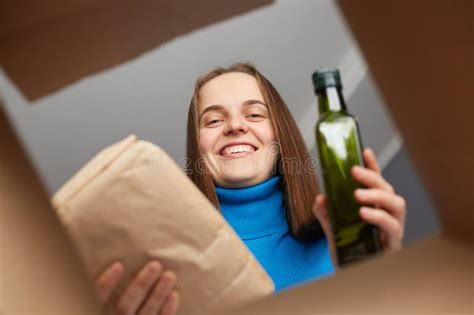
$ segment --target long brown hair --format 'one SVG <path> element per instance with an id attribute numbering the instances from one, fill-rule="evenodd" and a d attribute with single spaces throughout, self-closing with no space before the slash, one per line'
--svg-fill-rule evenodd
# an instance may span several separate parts
<path id="1" fill-rule="evenodd" d="M 196 80 L 193 95 L 189 106 L 187 128 L 187 173 L 190 178 L 211 202 L 219 209 L 219 202 L 215 189 L 215 185 L 210 172 L 205 163 L 199 145 L 199 133 L 198 108 L 201 88 L 207 82 L 223 74 L 231 72 L 239 72 L 249 74 L 256 79 L 265 102 L 268 106 L 276 140 L 280 148 L 280 155 L 278 161 L 278 171 L 282 177 L 282 188 L 284 196 L 287 218 L 292 234 L 300 240 L 308 240 L 317 238 L 323 235 L 322 227 L 311 211 L 318 188 L 315 172 L 307 169 L 310 156 L 298 127 L 288 108 L 280 95 L 271 82 L 262 75 L 252 63 L 237 63 L 227 67 L 219 67 L 203 75 Z M 296 172 L 294 161 L 300 168 Z M 291 161 L 290 165 L 284 161 Z"/>

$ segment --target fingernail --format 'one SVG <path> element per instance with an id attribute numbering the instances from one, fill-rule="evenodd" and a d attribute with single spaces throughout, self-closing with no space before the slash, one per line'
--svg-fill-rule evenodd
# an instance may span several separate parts
<path id="1" fill-rule="evenodd" d="M 154 261 L 150 263 L 148 269 L 151 274 L 157 273 L 161 268 L 161 264 L 159 262 L 155 261 Z"/>
<path id="2" fill-rule="evenodd" d="M 372 212 L 372 209 L 371 209 L 367 207 L 361 207 L 360 209 L 360 213 L 361 212 L 366 214 Z"/>
<path id="3" fill-rule="evenodd" d="M 175 290 L 173 290 L 168 294 L 167 299 L 170 302 L 176 303 L 177 302 L 179 298 L 178 296 L 178 292 Z"/>
<path id="4" fill-rule="evenodd" d="M 359 197 L 365 197 L 367 195 L 366 191 L 365 191 L 362 189 L 356 189 L 355 192 L 356 196 Z"/>
<path id="5" fill-rule="evenodd" d="M 166 271 L 166 272 L 163 276 L 164 282 L 165 280 L 167 284 L 173 284 L 177 279 L 176 275 L 172 272 L 170 271 Z"/>
<path id="6" fill-rule="evenodd" d="M 112 267 L 112 272 L 116 274 L 121 272 L 123 268 L 123 265 L 119 262 L 115 262 Z"/>

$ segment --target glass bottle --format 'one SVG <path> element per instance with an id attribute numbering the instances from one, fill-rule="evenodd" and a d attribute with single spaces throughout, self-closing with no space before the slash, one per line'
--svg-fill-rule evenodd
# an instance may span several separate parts
<path id="1" fill-rule="evenodd" d="M 350 263 L 361 260 L 380 251 L 381 247 L 377 228 L 363 221 L 359 214 L 360 204 L 355 200 L 354 193 L 355 189 L 364 187 L 353 179 L 351 170 L 354 165 L 364 166 L 362 154 L 362 144 L 357 119 L 347 111 L 342 92 L 342 86 L 339 71 L 334 68 L 324 68 L 315 72 L 312 77 L 314 86 L 318 99 L 320 117 L 315 127 L 315 133 L 318 152 L 324 185 L 324 191 L 327 197 L 327 205 L 335 242 L 338 265 L 344 266 Z"/>

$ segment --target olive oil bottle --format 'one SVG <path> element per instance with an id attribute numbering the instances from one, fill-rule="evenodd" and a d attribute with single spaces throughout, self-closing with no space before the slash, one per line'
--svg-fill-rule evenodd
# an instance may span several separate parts
<path id="1" fill-rule="evenodd" d="M 315 135 L 326 196 L 329 215 L 334 235 L 338 264 L 342 266 L 361 260 L 381 250 L 380 242 L 377 228 L 364 222 L 359 215 L 360 204 L 355 200 L 354 193 L 355 189 L 364 187 L 353 179 L 351 170 L 354 165 L 364 166 L 362 154 L 362 144 L 358 125 L 356 117 L 347 112 L 342 92 L 342 86 L 339 71 L 334 68 L 324 68 L 315 72 L 312 77 L 314 86 L 318 99 L 320 117 L 315 127 Z"/>

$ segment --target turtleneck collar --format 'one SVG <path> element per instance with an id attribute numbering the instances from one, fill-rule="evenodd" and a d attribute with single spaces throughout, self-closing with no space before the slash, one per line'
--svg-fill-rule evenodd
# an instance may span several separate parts
<path id="1" fill-rule="evenodd" d="M 263 237 L 289 228 L 288 227 L 281 185 L 282 178 L 279 174 L 263 182 L 253 186 L 241 188 L 230 188 L 216 187 L 216 191 L 219 201 L 222 214 L 240 237 L 241 239 L 246 240 Z"/>

